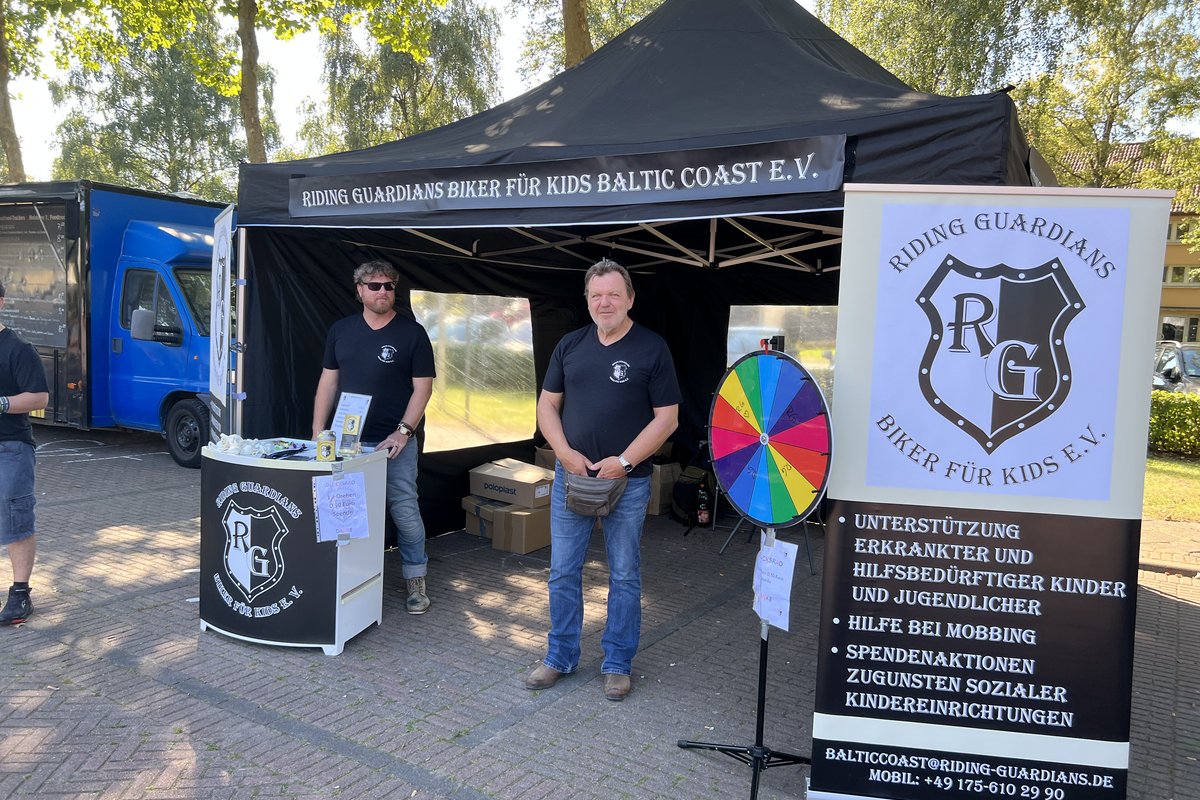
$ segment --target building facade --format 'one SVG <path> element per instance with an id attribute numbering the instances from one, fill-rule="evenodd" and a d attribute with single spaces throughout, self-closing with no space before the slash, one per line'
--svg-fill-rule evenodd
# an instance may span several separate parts
<path id="1" fill-rule="evenodd" d="M 1180 241 L 1189 225 L 1200 225 L 1200 218 L 1173 210 L 1169 223 L 1164 265 L 1159 317 L 1160 327 L 1157 338 L 1188 342 L 1200 341 L 1200 249 L 1194 251 Z"/>

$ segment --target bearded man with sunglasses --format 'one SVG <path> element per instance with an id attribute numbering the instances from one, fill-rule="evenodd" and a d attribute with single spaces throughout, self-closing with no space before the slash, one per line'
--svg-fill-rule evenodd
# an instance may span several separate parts
<path id="1" fill-rule="evenodd" d="M 369 412 L 361 430 L 362 442 L 387 451 L 387 506 L 398 533 L 398 542 L 407 594 L 406 609 L 409 614 L 424 614 L 431 604 L 426 593 L 427 556 L 425 550 L 425 530 L 419 511 L 416 485 L 418 445 L 415 440 L 432 393 L 435 374 L 433 350 L 426 331 L 416 321 L 395 311 L 397 270 L 385 261 L 368 261 L 354 271 L 355 288 L 363 313 L 337 321 L 328 332 L 320 377 L 315 397 L 312 427 L 314 440 L 327 425 L 341 391 L 372 396 Z"/>

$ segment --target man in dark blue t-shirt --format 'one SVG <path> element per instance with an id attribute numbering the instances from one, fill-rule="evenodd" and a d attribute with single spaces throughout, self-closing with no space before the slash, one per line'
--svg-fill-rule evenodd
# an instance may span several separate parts
<path id="1" fill-rule="evenodd" d="M 367 395 L 373 398 L 361 434 L 362 441 L 388 451 L 386 503 L 396 528 L 407 595 L 406 610 L 411 614 L 426 613 L 430 604 L 425 585 L 428 559 L 425 550 L 425 531 L 418 506 L 417 487 L 417 443 L 413 441 L 431 395 L 435 373 L 432 346 L 424 329 L 416 322 L 395 312 L 396 268 L 384 261 L 370 261 L 359 266 L 354 273 L 356 292 L 364 312 L 341 320 L 332 326 L 327 337 L 321 375 L 315 396 L 312 426 L 314 440 L 326 426 L 341 391 Z"/>
<path id="2" fill-rule="evenodd" d="M 566 335 L 553 351 L 537 406 L 537 421 L 558 462 L 551 501 L 551 567 L 549 581 L 550 629 L 546 658 L 524 679 L 527 689 L 544 689 L 579 667 L 583 615 L 582 568 L 596 518 L 574 513 L 565 506 L 564 472 L 610 478 L 629 477 L 625 493 L 602 523 L 610 572 L 606 627 L 602 640 L 605 697 L 621 701 L 631 690 L 632 659 L 639 644 L 641 616 L 640 540 L 650 492 L 651 457 L 677 427 L 680 393 L 670 353 L 662 338 L 628 318 L 635 297 L 627 270 L 607 258 L 591 267 L 585 275 L 585 294 L 593 324 Z"/>
<path id="3" fill-rule="evenodd" d="M 0 545 L 6 545 L 13 572 L 13 581 L 5 604 L 0 613 L 0 625 L 14 625 L 24 622 L 33 611 L 29 584 L 36 556 L 34 475 L 35 471 L 34 441 L 28 412 L 46 408 L 49 398 L 45 372 L 36 351 L 12 330 L 0 323 L 0 503 L 5 511 L 0 516 Z M 5 289 L 0 283 L 0 311 L 4 308 Z"/>

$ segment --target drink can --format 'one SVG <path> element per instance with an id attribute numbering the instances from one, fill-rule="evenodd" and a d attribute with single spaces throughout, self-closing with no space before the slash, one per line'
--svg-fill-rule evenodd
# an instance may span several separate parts
<path id="1" fill-rule="evenodd" d="M 318 436 L 316 442 L 317 447 L 316 452 L 316 461 L 323 462 L 332 462 L 336 460 L 335 447 L 336 449 L 336 438 L 334 434 L 331 430 L 323 430 Z"/>

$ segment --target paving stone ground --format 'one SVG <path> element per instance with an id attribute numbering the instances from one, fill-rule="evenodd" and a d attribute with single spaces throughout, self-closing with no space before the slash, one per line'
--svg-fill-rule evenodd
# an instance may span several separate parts
<path id="1" fill-rule="evenodd" d="M 723 754 L 678 749 L 677 739 L 753 744 L 759 641 L 750 588 L 756 546 L 740 534 L 718 555 L 727 531 L 702 531 L 683 538 L 681 526 L 652 517 L 644 534 L 644 631 L 629 700 L 612 704 L 601 695 L 599 639 L 607 584 L 598 536 L 585 573 L 586 609 L 583 668 L 547 692 L 524 691 L 520 679 L 544 652 L 547 551 L 521 556 L 494 551 L 481 539 L 459 532 L 429 540 L 431 612 L 415 617 L 404 614 L 398 559 L 386 556 L 384 621 L 350 641 L 341 656 L 327 657 L 318 649 L 271 648 L 198 630 L 199 473 L 175 467 L 155 436 L 38 429 L 39 557 L 34 582 L 35 614 L 25 626 L 0 632 L 0 798 L 403 798 L 473 800 L 729 798 L 749 795 L 750 769 Z M 1200 579 L 1175 572 L 1142 570 L 1138 599 L 1130 798 L 1165 800 L 1200 797 Z M 778 750 L 807 754 L 811 738 L 823 534 L 811 536 L 818 574 L 797 565 L 790 630 L 771 632 L 765 743 Z M 1163 524 L 1146 530 L 1155 560 L 1187 563 L 1200 553 L 1199 527 Z M 787 766 L 764 772 L 759 798 L 803 798 L 807 767 Z"/>

